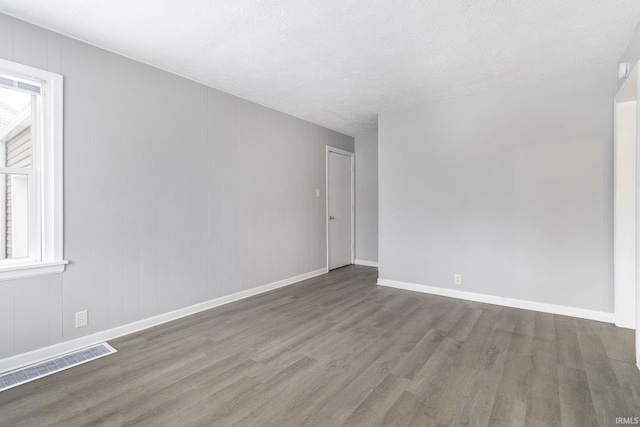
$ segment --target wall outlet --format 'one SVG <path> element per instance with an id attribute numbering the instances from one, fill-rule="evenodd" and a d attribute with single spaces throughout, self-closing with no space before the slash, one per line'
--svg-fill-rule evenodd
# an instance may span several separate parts
<path id="1" fill-rule="evenodd" d="M 321 192 L 319 188 L 317 188 L 316 191 L 316 196 L 318 199 L 321 195 Z"/>
<path id="2" fill-rule="evenodd" d="M 82 310 L 84 311 L 76 312 L 75 315 L 75 327 L 77 328 L 84 327 L 88 325 L 88 314 L 87 310 Z"/>
<path id="3" fill-rule="evenodd" d="M 454 277 L 454 282 L 456 285 L 460 285 L 462 282 L 462 278 L 461 274 L 455 274 Z"/>

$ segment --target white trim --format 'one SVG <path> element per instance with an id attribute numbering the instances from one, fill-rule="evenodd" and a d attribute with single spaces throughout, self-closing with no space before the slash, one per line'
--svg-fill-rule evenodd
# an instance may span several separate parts
<path id="1" fill-rule="evenodd" d="M 43 82 L 43 101 L 50 103 L 44 110 L 42 122 L 44 133 L 50 139 L 44 142 L 40 162 L 44 172 L 41 177 L 42 201 L 42 257 L 43 262 L 58 261 L 63 259 L 63 166 L 63 76 L 58 75 Z"/>
<path id="2" fill-rule="evenodd" d="M 3 59 L 0 59 L 0 69 L 7 72 L 13 73 L 19 76 L 23 76 L 28 78 L 32 78 L 37 81 L 40 80 L 53 80 L 62 76 L 56 73 L 44 70 L 26 65 L 16 62 Z"/>
<path id="3" fill-rule="evenodd" d="M 618 205 L 618 183 L 615 181 L 614 219 L 614 309 L 617 326 L 631 326 L 631 321 L 635 320 L 635 333 L 636 343 L 635 347 L 636 363 L 640 366 L 640 241 L 637 234 L 640 229 L 640 175 L 639 171 L 640 159 L 640 101 L 640 83 L 639 66 L 640 62 L 635 62 L 631 71 L 616 94 L 614 108 L 614 162 L 619 154 L 618 139 L 620 113 L 623 103 L 634 101 L 636 106 L 635 111 L 635 123 L 636 131 L 634 148 L 625 154 L 635 154 L 635 191 L 631 190 L 627 196 L 635 198 L 635 223 L 631 225 L 620 223 L 620 216 L 616 209 Z M 629 254 L 621 253 L 617 240 L 623 233 L 631 234 L 635 240 L 635 249 L 632 260 L 627 259 L 628 264 L 635 262 L 635 277 L 630 278 L 628 272 L 622 271 L 618 262 L 619 258 Z M 617 169 L 614 178 L 619 176 Z M 615 163 L 614 168 L 619 167 Z"/>
<path id="4" fill-rule="evenodd" d="M 47 359 L 58 356 L 113 339 L 194 314 L 206 310 L 226 304 L 306 280 L 327 273 L 327 268 L 317 270 L 254 288 L 218 298 L 166 313 L 100 332 L 76 339 L 56 344 L 0 360 L 0 374 L 9 371 Z"/>
<path id="5" fill-rule="evenodd" d="M 37 107 L 32 110 L 32 115 L 40 117 L 40 120 L 32 120 L 32 143 L 34 170 L 37 170 L 37 180 L 29 178 L 29 257 L 31 261 L 27 263 L 20 263 L 20 267 L 16 268 L 12 265 L 0 265 L 0 280 L 62 272 L 67 262 L 63 260 L 63 116 L 63 76 L 58 74 L 6 60 L 0 58 L 0 70 L 40 81 L 42 92 L 38 99 Z M 8 172 L 4 173 L 24 173 L 22 172 Z"/>
<path id="6" fill-rule="evenodd" d="M 345 156 L 352 157 L 354 156 L 354 153 L 352 152 L 337 148 L 330 146 L 326 145 L 327 152 L 333 152 L 337 154 L 340 154 Z"/>
<path id="7" fill-rule="evenodd" d="M 383 279 L 378 278 L 377 285 L 418 292 L 448 297 L 484 303 L 548 313 L 569 316 L 610 323 L 614 323 L 614 317 L 613 313 L 604 312 L 586 309 L 516 299 L 483 294 L 451 289 Z"/>
<path id="8" fill-rule="evenodd" d="M 351 175 L 350 179 L 351 183 L 351 263 L 355 264 L 355 173 L 354 169 L 355 155 L 354 153 L 327 145 L 326 147 L 325 168 L 325 205 L 326 211 L 325 215 L 326 237 L 326 261 L 327 271 L 329 268 L 329 155 L 331 152 L 350 157 L 351 169 Z"/>
<path id="9" fill-rule="evenodd" d="M 636 190 L 637 186 L 636 159 L 636 137 L 632 138 L 631 130 L 636 128 L 636 117 L 637 101 L 614 102 L 614 274 L 614 310 L 616 326 L 634 329 L 636 325 L 636 229 Z"/>
<path id="10" fill-rule="evenodd" d="M 64 271 L 65 267 L 69 262 L 64 260 L 63 261 L 47 262 L 34 261 L 21 264 L 3 266 L 0 270 L 0 280 L 6 280 L 52 274 L 61 273 Z"/>
<path id="11" fill-rule="evenodd" d="M 372 261 L 356 259 L 355 260 L 354 264 L 359 265 L 373 267 L 378 267 L 378 262 L 376 261 Z"/>

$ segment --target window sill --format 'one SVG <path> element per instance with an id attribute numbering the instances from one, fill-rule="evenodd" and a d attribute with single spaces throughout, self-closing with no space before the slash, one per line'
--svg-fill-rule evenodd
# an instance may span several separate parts
<path id="1" fill-rule="evenodd" d="M 0 266 L 0 281 L 29 277 L 51 274 L 62 273 L 69 262 L 65 260 L 60 261 L 44 262 L 28 262 L 21 264 L 16 264 Z"/>

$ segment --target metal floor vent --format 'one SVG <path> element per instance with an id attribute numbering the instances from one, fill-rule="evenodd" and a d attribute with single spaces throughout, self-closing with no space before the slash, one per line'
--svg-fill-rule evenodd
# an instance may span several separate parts
<path id="1" fill-rule="evenodd" d="M 115 353 L 118 351 L 105 342 L 70 353 L 59 356 L 31 365 L 11 371 L 0 374 L 0 392 L 63 370 Z"/>

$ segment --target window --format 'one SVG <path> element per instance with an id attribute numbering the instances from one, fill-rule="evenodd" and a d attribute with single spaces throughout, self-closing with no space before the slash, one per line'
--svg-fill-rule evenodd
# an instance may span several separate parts
<path id="1" fill-rule="evenodd" d="M 61 272 L 67 262 L 63 260 L 62 179 L 62 94 L 62 76 L 57 74 L 0 59 L 0 280 Z"/>

